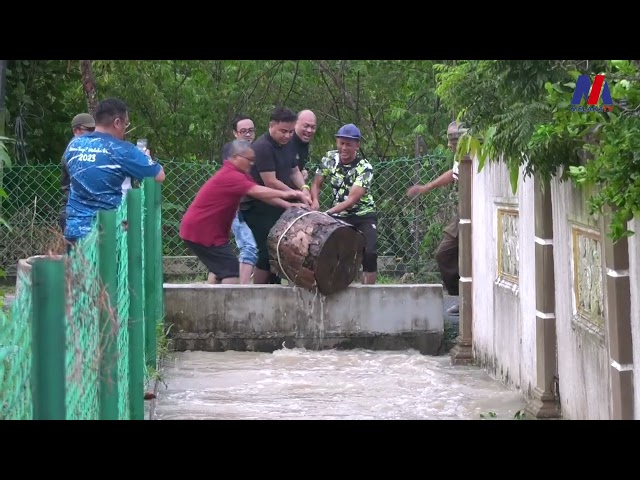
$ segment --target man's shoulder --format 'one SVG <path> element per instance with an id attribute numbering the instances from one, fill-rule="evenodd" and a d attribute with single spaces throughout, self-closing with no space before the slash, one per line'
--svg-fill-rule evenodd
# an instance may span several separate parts
<path id="1" fill-rule="evenodd" d="M 252 147 L 258 147 L 271 146 L 271 144 L 268 133 L 266 133 L 256 138 L 252 144 Z"/>
<path id="2" fill-rule="evenodd" d="M 323 163 L 326 162 L 330 162 L 332 163 L 336 161 L 336 157 L 338 154 L 338 150 L 330 150 L 325 153 L 325 154 L 322 159 Z"/>
<path id="3" fill-rule="evenodd" d="M 249 174 L 238 169 L 231 164 L 230 165 L 226 160 L 223 165 L 215 172 L 212 178 L 218 181 L 221 179 L 223 180 L 231 178 L 235 181 L 242 179 L 248 179 L 254 182 L 252 178 Z"/>
<path id="4" fill-rule="evenodd" d="M 360 157 L 358 163 L 358 167 L 364 170 L 373 170 L 373 164 L 365 158 L 364 157 Z"/>

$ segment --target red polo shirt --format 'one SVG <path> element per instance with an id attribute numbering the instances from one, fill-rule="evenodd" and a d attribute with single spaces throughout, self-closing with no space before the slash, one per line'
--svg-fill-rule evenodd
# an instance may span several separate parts
<path id="1" fill-rule="evenodd" d="M 249 174 L 242 172 L 229 162 L 225 161 L 220 169 L 201 187 L 192 203 L 184 214 L 180 227 L 180 238 L 205 246 L 220 246 L 229 242 L 232 223 L 241 200 L 256 183 Z"/>

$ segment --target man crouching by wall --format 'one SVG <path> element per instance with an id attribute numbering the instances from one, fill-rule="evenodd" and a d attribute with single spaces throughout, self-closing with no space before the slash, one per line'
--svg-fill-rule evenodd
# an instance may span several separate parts
<path id="1" fill-rule="evenodd" d="M 295 206 L 284 199 L 304 201 L 305 196 L 303 192 L 294 190 L 284 191 L 257 185 L 248 173 L 255 162 L 255 153 L 250 143 L 243 140 L 234 140 L 231 145 L 229 156 L 222 166 L 200 189 L 183 217 L 180 227 L 180 237 L 187 246 L 209 270 L 208 283 L 239 284 L 239 264 L 230 242 L 231 226 L 242 198 L 247 195 L 284 209 Z"/>

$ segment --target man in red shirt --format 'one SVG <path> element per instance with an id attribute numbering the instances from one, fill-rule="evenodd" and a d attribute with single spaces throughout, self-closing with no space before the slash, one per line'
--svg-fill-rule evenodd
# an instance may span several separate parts
<path id="1" fill-rule="evenodd" d="M 209 283 L 220 283 L 226 284 L 239 282 L 239 265 L 230 242 L 231 226 L 240 202 L 244 196 L 248 195 L 284 209 L 294 206 L 284 199 L 304 200 L 304 192 L 294 190 L 284 191 L 257 185 L 248 173 L 254 163 L 255 155 L 250 143 L 243 140 L 232 141 L 229 157 L 218 171 L 202 186 L 183 217 L 180 228 L 180 238 L 209 270 Z"/>

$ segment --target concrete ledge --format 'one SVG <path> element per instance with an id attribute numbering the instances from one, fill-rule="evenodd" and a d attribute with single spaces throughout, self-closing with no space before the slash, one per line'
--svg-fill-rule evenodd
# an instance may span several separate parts
<path id="1" fill-rule="evenodd" d="M 271 285 L 210 285 L 201 284 L 164 284 L 165 302 L 165 324 L 173 324 L 170 333 L 176 350 L 223 351 L 227 350 L 271 352 L 281 348 L 301 347 L 311 349 L 337 348 L 342 349 L 361 348 L 381 350 L 399 350 L 412 348 L 429 355 L 441 354 L 444 330 L 443 311 L 443 291 L 441 285 L 422 284 L 416 285 L 353 285 L 341 292 L 327 297 L 294 287 Z"/>

